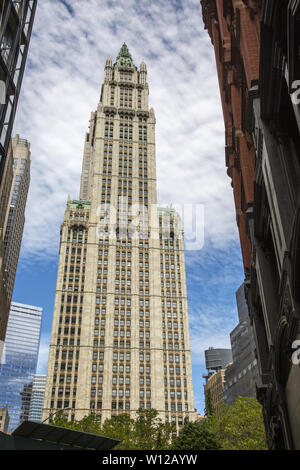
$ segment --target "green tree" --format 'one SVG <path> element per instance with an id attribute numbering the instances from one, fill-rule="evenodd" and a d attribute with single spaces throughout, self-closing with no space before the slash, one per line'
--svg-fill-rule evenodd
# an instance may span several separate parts
<path id="1" fill-rule="evenodd" d="M 232 406 L 223 404 L 218 415 L 214 414 L 208 418 L 210 428 L 215 434 L 221 445 L 221 448 L 225 450 L 262 450 L 267 449 L 266 438 L 261 406 L 255 398 L 251 397 L 238 397 Z"/>
<path id="2" fill-rule="evenodd" d="M 137 412 L 137 418 L 135 422 L 135 449 L 140 450 L 161 450 L 168 449 L 171 441 L 172 435 L 175 431 L 174 423 L 163 423 L 159 416 L 158 410 L 153 409 L 147 410 L 139 409 Z"/>
<path id="3" fill-rule="evenodd" d="M 135 437 L 134 439 L 135 431 L 135 421 L 126 414 L 122 414 L 106 420 L 101 428 L 101 434 L 104 436 L 116 439 L 122 441 L 114 449 L 130 450 L 135 448 Z"/>
<path id="4" fill-rule="evenodd" d="M 218 450 L 220 447 L 220 445 L 213 430 L 209 425 L 209 421 L 205 418 L 199 421 L 193 422 L 186 421 L 184 425 L 178 436 L 174 436 L 172 444 L 171 449 L 178 450 Z"/>
<path id="5" fill-rule="evenodd" d="M 80 420 L 69 421 L 64 415 L 62 410 L 61 412 L 57 413 L 52 423 L 57 426 L 64 427 L 80 431 L 96 434 L 100 434 L 101 429 L 98 416 L 95 414 L 91 414 L 88 416 L 86 416 Z"/>
<path id="6" fill-rule="evenodd" d="M 205 416 L 209 416 L 215 413 L 211 398 L 211 394 L 210 390 L 207 390 L 205 394 Z"/>

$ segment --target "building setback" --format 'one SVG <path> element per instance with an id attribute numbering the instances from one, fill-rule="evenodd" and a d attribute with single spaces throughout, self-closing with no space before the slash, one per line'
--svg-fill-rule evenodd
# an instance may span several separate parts
<path id="1" fill-rule="evenodd" d="M 80 198 L 76 201 L 69 198 L 61 231 L 60 255 L 50 348 L 43 419 L 60 409 L 71 407 L 65 414 L 71 419 L 79 419 L 95 411 L 102 421 L 125 411 L 134 416 L 138 408 L 156 408 L 164 420 L 176 422 L 178 429 L 186 417 L 194 420 L 194 408 L 183 241 L 179 218 L 173 209 L 157 209 L 155 138 L 155 111 L 149 108 L 146 64 L 142 62 L 139 69 L 134 65 L 128 49 L 124 43 L 114 65 L 111 58 L 106 60 L 104 82 L 97 111 L 91 114 L 89 133 L 85 139 Z"/>
<path id="2" fill-rule="evenodd" d="M 12 302 L 6 334 L 4 359 L 0 367 L 0 407 L 7 406 L 10 420 L 9 425 L 9 431 L 13 430 L 24 420 L 28 419 L 29 408 L 33 378 L 36 372 L 38 356 L 42 315 L 42 308 Z"/>
<path id="3" fill-rule="evenodd" d="M 300 1 L 250 0 L 202 0 L 203 17 L 215 49 L 226 132 L 226 163 L 232 182 L 245 271 L 246 296 L 256 344 L 256 353 L 262 386 L 258 388 L 257 397 L 262 402 L 269 449 L 300 449 L 300 405 L 299 401 L 300 373 L 296 339 L 299 341 L 300 261 L 300 180 L 299 159 L 300 139 L 299 82 L 300 78 L 299 41 Z"/>

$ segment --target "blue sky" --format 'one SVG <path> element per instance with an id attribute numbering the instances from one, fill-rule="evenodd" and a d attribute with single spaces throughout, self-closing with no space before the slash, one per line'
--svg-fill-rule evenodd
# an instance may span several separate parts
<path id="1" fill-rule="evenodd" d="M 71 0 L 44 0 L 39 3 L 14 131 L 30 141 L 32 158 L 31 183 L 26 212 L 26 222 L 13 300 L 40 306 L 44 308 L 39 367 L 39 372 L 46 372 L 48 347 L 54 303 L 59 243 L 59 233 L 68 194 L 73 198 L 78 198 L 84 136 L 87 130 L 90 112 L 96 109 L 99 100 L 105 60 L 109 54 L 114 60 L 125 40 L 137 67 L 143 59 L 147 64 L 150 89 L 150 105 L 156 112 L 156 143 L 158 198 L 160 204 L 200 204 L 204 206 L 205 236 L 203 249 L 186 252 L 186 264 L 195 403 L 198 411 L 202 412 L 204 404 L 203 396 L 204 350 L 210 346 L 230 347 L 229 333 L 237 323 L 235 292 L 243 281 L 243 272 L 231 185 L 226 173 L 224 149 L 224 128 L 213 49 L 208 34 L 204 29 L 198 0 L 125 0 Z"/>

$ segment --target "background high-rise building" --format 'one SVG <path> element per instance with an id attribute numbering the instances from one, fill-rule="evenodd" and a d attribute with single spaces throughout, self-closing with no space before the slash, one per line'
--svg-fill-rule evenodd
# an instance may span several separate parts
<path id="1" fill-rule="evenodd" d="M 7 273 L 7 291 L 8 301 L 10 302 L 12 297 L 19 256 L 25 221 L 25 211 L 30 179 L 30 143 L 18 135 L 12 140 L 13 162 L 13 178 L 8 208 L 5 225 L 4 250 L 4 268 Z"/>
<path id="2" fill-rule="evenodd" d="M 85 139 L 80 195 L 80 201 L 69 198 L 61 231 L 60 254 L 44 406 L 44 419 L 57 409 L 72 408 L 65 414 L 71 419 L 79 419 L 93 411 L 103 420 L 126 410 L 133 416 L 138 408 L 156 408 L 165 421 L 172 421 L 181 426 L 185 417 L 194 418 L 194 408 L 183 240 L 178 216 L 173 209 L 157 209 L 155 138 L 155 111 L 148 106 L 147 64 L 141 63 L 139 70 L 134 64 L 128 49 L 124 43 L 114 65 L 111 58 L 106 60 L 104 82 L 97 111 L 91 114 L 90 129 Z"/>
<path id="3" fill-rule="evenodd" d="M 225 377 L 225 388 L 224 395 L 225 403 L 232 405 L 238 396 L 256 397 L 256 391 L 257 387 L 261 386 L 261 381 L 258 368 L 257 360 L 255 352 L 256 348 L 253 331 L 250 320 L 247 303 L 245 297 L 245 287 L 243 283 L 236 293 L 237 307 L 238 311 L 239 323 L 230 334 L 232 351 L 232 364 L 226 368 Z"/>
<path id="4" fill-rule="evenodd" d="M 46 380 L 46 375 L 39 375 L 35 374 L 32 384 L 31 398 L 30 401 L 29 415 L 28 417 L 29 421 L 33 421 L 40 422 L 42 421 L 42 414 L 44 399 Z"/>
<path id="5" fill-rule="evenodd" d="M 8 405 L 8 411 L 10 419 L 9 427 L 11 431 L 20 424 L 21 414 L 24 419 L 28 419 L 29 406 L 30 402 L 32 384 L 37 365 L 39 347 L 42 312 L 42 308 L 12 302 L 8 323 L 5 344 L 5 359 L 0 366 L 0 406 Z"/>
<path id="6" fill-rule="evenodd" d="M 203 378 L 207 379 L 215 372 L 226 368 L 227 365 L 232 362 L 232 353 L 231 349 L 210 347 L 208 350 L 205 350 L 205 361 L 207 372 L 208 373 L 203 375 Z"/>
<path id="7" fill-rule="evenodd" d="M 218 413 L 222 404 L 224 401 L 225 377 L 225 371 L 232 361 L 232 353 L 231 349 L 210 347 L 208 350 L 205 350 L 205 361 L 207 372 L 207 374 L 202 374 L 206 381 L 204 385 L 205 408 L 208 413 L 213 412 Z"/>

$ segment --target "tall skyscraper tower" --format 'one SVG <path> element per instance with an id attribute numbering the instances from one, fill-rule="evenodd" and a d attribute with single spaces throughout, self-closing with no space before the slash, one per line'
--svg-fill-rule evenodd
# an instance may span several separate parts
<path id="1" fill-rule="evenodd" d="M 25 221 L 25 211 L 29 186 L 30 180 L 30 145 L 27 140 L 21 139 L 19 135 L 12 139 L 13 159 L 13 179 L 8 209 L 6 218 L 4 244 L 4 267 L 7 272 L 7 292 L 9 304 L 11 302 L 14 286 L 22 239 Z"/>
<path id="2" fill-rule="evenodd" d="M 149 109 L 148 98 L 147 68 L 143 62 L 137 70 L 127 47 L 124 43 L 114 65 L 110 57 L 106 60 L 104 82 L 98 107 L 91 115 L 89 131 L 85 139 L 80 195 L 79 201 L 69 198 L 61 230 L 60 254 L 44 406 L 43 420 L 59 409 L 70 408 L 66 413 L 69 419 L 79 419 L 95 411 L 103 421 L 119 413 L 129 412 L 133 417 L 138 408 L 156 408 L 165 421 L 174 421 L 180 428 L 185 417 L 194 418 L 194 408 L 183 241 L 179 218 L 173 209 L 157 209 L 155 141 L 155 117 L 153 109 Z"/>

